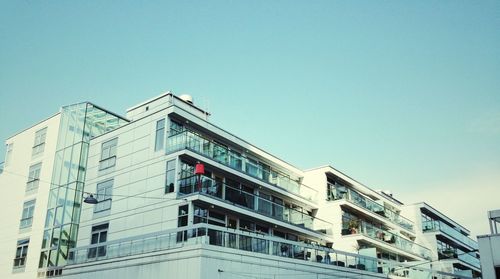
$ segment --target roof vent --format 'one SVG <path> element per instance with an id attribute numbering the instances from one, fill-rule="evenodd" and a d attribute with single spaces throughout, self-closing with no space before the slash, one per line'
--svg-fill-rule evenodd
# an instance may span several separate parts
<path id="1" fill-rule="evenodd" d="M 182 94 L 184 95 L 180 95 L 179 98 L 184 101 L 192 105 L 194 104 L 193 101 L 193 100 L 192 96 L 187 94 Z"/>

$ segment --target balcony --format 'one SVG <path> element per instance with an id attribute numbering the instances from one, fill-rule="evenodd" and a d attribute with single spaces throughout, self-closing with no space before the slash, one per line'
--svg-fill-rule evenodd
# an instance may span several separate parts
<path id="1" fill-rule="evenodd" d="M 179 180 L 179 195 L 183 196 L 195 193 L 211 197 L 229 204 L 238 206 L 262 215 L 316 232 L 324 232 L 332 228 L 332 224 L 317 218 L 311 216 L 306 213 L 285 206 L 260 197 L 253 194 L 207 177 L 201 176 L 201 182 L 198 182 L 198 177 L 183 172 L 180 177 L 186 177 Z"/>
<path id="2" fill-rule="evenodd" d="M 4 162 L 0 162 L 0 174 L 4 173 L 3 172 L 4 166 Z"/>
<path id="3" fill-rule="evenodd" d="M 461 233 L 457 230 L 443 222 L 436 220 L 423 220 L 423 232 L 440 232 L 465 245 L 473 250 L 478 250 L 478 243 L 465 235 Z"/>
<path id="4" fill-rule="evenodd" d="M 351 268 L 373 273 L 367 277 L 380 278 L 386 278 L 387 274 L 408 278 L 429 278 L 437 276 L 437 272 L 406 263 L 389 261 L 331 249 L 326 247 L 291 241 L 267 235 L 246 232 L 204 224 L 198 224 L 188 227 L 183 227 L 151 234 L 142 235 L 74 248 L 70 249 L 68 265 L 91 264 L 100 261 L 104 261 L 176 249 L 197 245 L 209 245 L 263 255 L 273 256 L 288 260 L 296 264 L 309 262 L 332 268 L 324 271 L 334 272 L 339 271 L 338 277 L 343 277 Z M 104 252 L 96 256 L 89 252 L 99 249 Z M 439 275 L 449 278 L 454 275 L 440 272 Z"/>
<path id="5" fill-rule="evenodd" d="M 167 148 L 167 153 L 171 153 L 180 150 L 187 149 L 224 165 L 274 186 L 280 187 L 294 194 L 313 202 L 317 200 L 317 191 L 298 182 L 266 165 L 261 164 L 234 151 L 225 146 L 221 145 L 206 138 L 199 134 L 189 131 L 185 131 L 168 137 Z"/>
<path id="6" fill-rule="evenodd" d="M 414 232 L 414 227 L 412 222 L 404 217 L 393 211 L 363 196 L 357 192 L 347 188 L 343 189 L 336 187 L 332 189 L 331 197 L 332 195 L 334 200 L 339 200 L 343 199 L 363 208 L 384 218 L 398 225 L 403 228 L 408 230 Z"/>
<path id="7" fill-rule="evenodd" d="M 143 235 L 70 249 L 68 265 L 75 265 L 136 255 L 178 248 L 200 244 L 205 244 L 268 255 L 313 262 L 352 268 L 373 272 L 378 272 L 377 263 L 379 259 L 334 250 L 326 247 L 291 241 L 271 236 L 223 228 L 212 225 L 202 224 L 197 224 L 190 227 L 179 228 L 152 234 Z M 98 249 L 103 252 L 95 254 L 91 252 Z"/>
<path id="8" fill-rule="evenodd" d="M 404 251 L 422 258 L 429 259 L 431 258 L 431 253 L 429 249 L 413 242 L 409 240 L 397 235 L 386 230 L 375 226 L 371 224 L 364 221 L 353 219 L 347 219 L 343 218 L 343 224 L 342 235 L 353 235 L 360 234 L 367 237 Z"/>
<path id="9" fill-rule="evenodd" d="M 453 259 L 457 259 L 465 263 L 478 269 L 480 269 L 480 259 L 470 254 L 460 250 L 461 249 L 447 248 L 441 248 L 443 249 L 438 248 L 438 252 L 439 258 L 440 260 Z"/>

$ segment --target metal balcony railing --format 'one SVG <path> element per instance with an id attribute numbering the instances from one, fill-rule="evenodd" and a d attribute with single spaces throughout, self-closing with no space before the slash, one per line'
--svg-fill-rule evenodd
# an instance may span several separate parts
<path id="1" fill-rule="evenodd" d="M 436 220 L 423 220 L 422 226 L 423 228 L 423 232 L 432 232 L 439 231 L 445 234 L 459 242 L 466 245 L 474 250 L 478 250 L 478 243 L 472 239 L 465 235 L 461 233 L 457 230 L 443 222 Z"/>
<path id="2" fill-rule="evenodd" d="M 272 185 L 281 187 L 291 193 L 311 201 L 317 201 L 317 191 L 292 179 L 288 176 L 275 170 L 268 166 L 264 166 L 251 159 L 241 155 L 237 152 L 215 142 L 197 133 L 187 130 L 168 137 L 167 146 L 167 152 L 170 153 L 184 149 L 187 149 L 206 157 L 231 168 L 258 179 Z"/>
<path id="3" fill-rule="evenodd" d="M 199 182 L 197 176 L 187 174 L 186 172 L 182 172 L 180 177 L 186 177 L 179 180 L 179 194 L 182 195 L 197 193 L 208 196 L 227 203 L 239 206 L 268 217 L 314 231 L 324 233 L 332 228 L 332 224 L 328 222 L 312 216 L 304 212 L 274 202 L 256 195 L 215 180 L 208 177 L 201 176 Z"/>
<path id="4" fill-rule="evenodd" d="M 382 217 L 410 231 L 414 231 L 414 227 L 413 222 L 397 213 L 363 196 L 357 192 L 347 188 L 344 189 L 334 188 L 332 189 L 331 198 L 337 200 L 344 199 L 357 205 Z"/>
<path id="5" fill-rule="evenodd" d="M 343 218 L 343 225 L 342 234 L 345 235 L 357 234 L 361 234 L 375 240 L 383 242 L 388 245 L 392 246 L 403 251 L 413 254 L 425 259 L 431 259 L 431 254 L 430 249 L 413 242 L 400 236 L 361 220 L 357 219 L 349 219 Z"/>

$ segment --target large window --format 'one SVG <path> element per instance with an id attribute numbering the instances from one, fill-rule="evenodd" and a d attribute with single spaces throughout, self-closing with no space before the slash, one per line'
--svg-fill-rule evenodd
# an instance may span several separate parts
<path id="1" fill-rule="evenodd" d="M 28 179 L 26 188 L 26 192 L 31 191 L 37 189 L 39 185 L 39 181 L 41 168 L 41 163 L 40 163 L 30 166 L 29 171 Z"/>
<path id="2" fill-rule="evenodd" d="M 16 251 L 13 266 L 15 268 L 21 268 L 25 266 L 26 264 L 26 258 L 28 250 L 29 240 L 30 239 L 22 239 L 24 240 L 19 240 L 17 243 Z"/>
<path id="3" fill-rule="evenodd" d="M 89 248 L 88 253 L 88 258 L 92 258 L 101 257 L 106 255 L 106 245 L 96 245 L 99 244 L 104 243 L 107 241 L 107 237 L 109 224 L 105 224 L 97 225 L 92 227 L 91 236 L 91 245 L 95 245 L 95 247 Z"/>
<path id="4" fill-rule="evenodd" d="M 98 202 L 95 206 L 94 208 L 94 212 L 98 212 L 108 210 L 111 208 L 111 201 L 113 184 L 113 180 L 110 180 L 97 184 L 97 196 L 96 198 Z"/>
<path id="5" fill-rule="evenodd" d="M 23 207 L 22 218 L 21 216 L 20 227 L 21 229 L 31 227 L 33 219 L 33 215 L 35 207 L 35 200 L 31 200 L 24 203 Z"/>
<path id="6" fill-rule="evenodd" d="M 170 122 L 170 136 L 178 134 L 184 131 L 184 129 L 183 125 L 176 121 L 171 119 Z"/>
<path id="7" fill-rule="evenodd" d="M 156 126 L 155 145 L 155 151 L 157 151 L 162 150 L 164 146 L 165 136 L 165 119 L 162 119 L 157 121 Z"/>
<path id="8" fill-rule="evenodd" d="M 169 193 L 174 192 L 174 187 L 175 173 L 175 169 L 176 161 L 175 159 L 167 162 L 166 176 L 165 187 L 165 193 Z"/>
<path id="9" fill-rule="evenodd" d="M 115 166 L 116 162 L 116 158 L 117 138 L 110 140 L 102 144 L 101 155 L 100 163 L 99 165 L 99 169 L 102 170 Z"/>
<path id="10" fill-rule="evenodd" d="M 34 156 L 43 153 L 45 145 L 46 136 L 47 130 L 47 128 L 43 128 L 35 133 L 35 138 L 34 145 L 32 149 L 32 155 Z"/>

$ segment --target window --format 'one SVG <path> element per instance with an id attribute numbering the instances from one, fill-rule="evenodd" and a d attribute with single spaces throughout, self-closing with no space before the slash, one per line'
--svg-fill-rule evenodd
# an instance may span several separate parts
<path id="1" fill-rule="evenodd" d="M 47 130 L 47 128 L 43 128 L 35 133 L 35 138 L 34 145 L 32 149 L 32 156 L 34 156 L 43 153 L 45 145 L 46 136 Z"/>
<path id="2" fill-rule="evenodd" d="M 96 244 L 105 243 L 107 240 L 107 236 L 108 232 L 109 224 L 105 224 L 97 225 L 92 227 L 91 236 L 91 245 L 95 245 L 95 247 L 89 248 L 88 253 L 88 258 L 92 258 L 101 257 L 106 255 L 106 245 L 98 245 Z"/>
<path id="3" fill-rule="evenodd" d="M 179 206 L 178 211 L 178 227 L 188 226 L 188 205 L 182 205 L 184 206 Z"/>
<path id="4" fill-rule="evenodd" d="M 170 122 L 170 136 L 178 134 L 184 131 L 184 129 L 183 125 L 178 122 L 175 121 L 171 119 Z"/>
<path id="5" fill-rule="evenodd" d="M 33 219 L 33 215 L 35 207 L 35 200 L 31 200 L 24 203 L 23 208 L 22 217 L 20 223 L 20 228 L 26 228 L 31 227 Z"/>
<path id="6" fill-rule="evenodd" d="M 6 151 L 5 162 L 5 166 L 8 166 L 11 160 L 13 149 L 13 143 L 9 143 L 11 144 L 7 144 Z"/>
<path id="7" fill-rule="evenodd" d="M 110 180 L 97 184 L 97 196 L 96 198 L 98 202 L 95 206 L 94 208 L 94 212 L 98 212 L 108 210 L 111 208 L 111 201 L 113 184 L 113 180 Z"/>
<path id="8" fill-rule="evenodd" d="M 15 268 L 21 268 L 25 266 L 26 264 L 26 258 L 28 250 L 29 240 L 30 239 L 22 239 L 24 240 L 19 240 L 17 241 L 17 245 L 13 266 Z"/>
<path id="9" fill-rule="evenodd" d="M 169 193 L 174 192 L 174 187 L 175 173 L 175 169 L 176 161 L 175 159 L 167 162 L 166 178 L 165 187 L 165 193 Z"/>
<path id="10" fill-rule="evenodd" d="M 160 119 L 162 120 L 157 121 L 156 126 L 155 146 L 155 151 L 157 151 L 162 150 L 164 146 L 165 130 L 165 119 Z"/>
<path id="11" fill-rule="evenodd" d="M 99 166 L 99 170 L 102 170 L 115 166 L 116 160 L 117 137 L 115 139 L 102 143 L 101 158 Z"/>
<path id="12" fill-rule="evenodd" d="M 39 185 L 39 181 L 41 168 L 41 163 L 40 163 L 30 166 L 29 171 L 28 179 L 26 188 L 26 192 L 31 191 L 37 189 Z"/>

